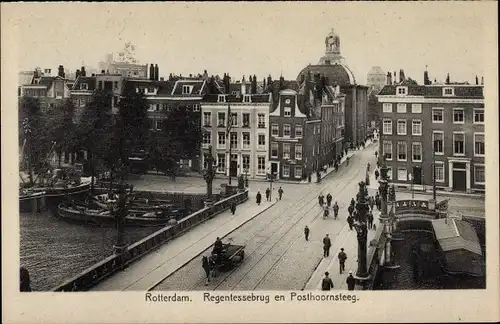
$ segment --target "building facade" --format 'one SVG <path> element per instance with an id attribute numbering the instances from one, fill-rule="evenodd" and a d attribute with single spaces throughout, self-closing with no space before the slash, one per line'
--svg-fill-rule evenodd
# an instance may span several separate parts
<path id="1" fill-rule="evenodd" d="M 391 182 L 401 186 L 429 187 L 433 185 L 433 163 L 434 167 L 436 188 L 466 192 L 485 191 L 485 169 L 484 164 L 485 148 L 484 125 L 484 98 L 482 85 L 446 84 L 420 85 L 387 85 L 379 93 L 378 98 L 382 115 L 382 121 L 380 129 L 380 157 L 384 156 L 388 167 Z"/>

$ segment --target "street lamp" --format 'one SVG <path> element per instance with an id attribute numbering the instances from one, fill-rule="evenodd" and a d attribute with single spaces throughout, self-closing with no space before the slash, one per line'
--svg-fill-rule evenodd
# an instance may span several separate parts
<path id="1" fill-rule="evenodd" d="M 366 199 L 366 184 L 363 182 L 359 182 L 359 191 L 358 193 L 359 199 L 356 205 L 356 207 L 358 214 L 358 218 L 353 226 L 356 230 L 357 234 L 358 248 L 358 268 L 356 273 L 356 277 L 360 279 L 365 279 L 369 276 L 367 268 L 367 213 L 369 209 L 368 203 Z"/>

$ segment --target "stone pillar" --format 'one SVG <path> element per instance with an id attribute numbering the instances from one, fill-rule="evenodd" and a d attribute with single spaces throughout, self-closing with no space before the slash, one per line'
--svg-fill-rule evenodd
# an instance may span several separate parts
<path id="1" fill-rule="evenodd" d="M 466 164 L 466 192 L 469 193 L 471 192 L 471 167 L 470 162 L 469 160 Z"/>
<path id="2" fill-rule="evenodd" d="M 448 181 L 448 189 L 451 190 L 452 190 L 453 186 L 453 163 L 452 161 L 448 161 L 448 174 L 449 172 Z"/>

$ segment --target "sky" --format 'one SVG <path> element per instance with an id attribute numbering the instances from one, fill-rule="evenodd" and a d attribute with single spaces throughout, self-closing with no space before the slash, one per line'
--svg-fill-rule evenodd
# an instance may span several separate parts
<path id="1" fill-rule="evenodd" d="M 487 46 L 485 34 L 498 27 L 486 18 L 495 12 L 496 4 L 435 2 L 429 3 L 363 3 L 313 2 L 291 3 L 278 2 L 266 3 L 142 3 L 130 4 L 114 3 L 102 4 L 92 3 L 22 4 L 2 5 L 3 16 L 11 18 L 6 23 L 16 27 L 18 70 L 31 70 L 38 66 L 56 71 L 59 64 L 74 71 L 83 64 L 97 68 L 98 61 L 104 61 L 106 53 L 115 53 L 122 50 L 126 42 L 132 42 L 136 48 L 136 57 L 140 63 L 154 63 L 159 65 L 160 75 L 167 77 L 171 73 L 184 75 L 202 73 L 204 69 L 211 75 L 228 73 L 239 80 L 243 75 L 256 74 L 259 81 L 270 74 L 275 79 L 282 75 L 287 79 L 295 79 L 300 71 L 309 64 L 317 64 L 325 49 L 325 38 L 332 28 L 341 38 L 341 52 L 360 85 L 366 83 L 366 75 L 372 66 L 380 66 L 384 71 L 404 69 L 406 75 L 422 83 L 426 64 L 431 78 L 443 82 L 449 72 L 452 81 L 473 81 L 476 75 L 482 76 L 484 69 L 483 49 Z"/>

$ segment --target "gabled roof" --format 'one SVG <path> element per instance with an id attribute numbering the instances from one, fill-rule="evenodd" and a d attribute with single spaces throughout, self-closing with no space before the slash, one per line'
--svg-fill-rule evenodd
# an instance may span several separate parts
<path id="1" fill-rule="evenodd" d="M 183 94 L 183 86 L 186 85 L 193 86 L 193 88 L 190 94 L 191 95 L 200 95 L 204 84 L 205 84 L 205 80 L 177 80 L 172 91 L 171 95 L 178 96 L 182 96 L 187 94 Z"/>

